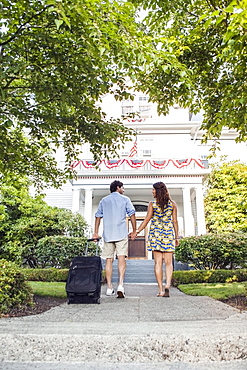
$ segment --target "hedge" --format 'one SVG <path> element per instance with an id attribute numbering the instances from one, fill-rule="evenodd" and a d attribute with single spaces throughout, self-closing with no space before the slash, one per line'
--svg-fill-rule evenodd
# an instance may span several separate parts
<path id="1" fill-rule="evenodd" d="M 217 283 L 238 282 L 247 281 L 247 269 L 240 269 L 236 270 L 201 270 L 179 271 L 173 271 L 172 285 L 176 287 L 180 284 L 204 283 Z"/>
<path id="2" fill-rule="evenodd" d="M 55 282 L 66 282 L 68 275 L 68 273 L 69 269 L 63 269 L 49 268 L 41 269 L 35 268 L 33 269 L 29 268 L 27 269 L 23 269 L 25 273 L 25 275 L 28 281 L 34 281 Z"/>
<path id="3" fill-rule="evenodd" d="M 32 297 L 33 297 L 31 289 L 28 285 L 25 276 L 25 272 L 14 263 L 1 259 L 0 262 L 0 314 L 4 314 L 14 307 L 20 307 L 24 305 L 28 304 L 33 305 Z"/>
<path id="4" fill-rule="evenodd" d="M 172 285 L 177 286 L 180 284 L 203 283 L 222 283 L 236 281 L 247 281 L 247 269 L 240 269 L 238 270 L 201 270 L 179 271 L 174 271 L 173 274 Z M 32 281 L 44 281 L 51 282 L 56 281 L 65 282 L 67 279 L 69 269 L 61 269 L 49 268 L 47 269 L 24 269 L 27 280 Z M 105 283 L 105 275 L 103 270 L 102 272 L 102 279 Z"/>
<path id="5" fill-rule="evenodd" d="M 177 261 L 188 264 L 192 267 L 199 270 L 212 269 L 226 269 L 247 268 L 247 233 L 235 233 L 207 234 L 198 236 L 194 236 L 182 238 L 178 247 L 176 247 L 175 257 Z"/>

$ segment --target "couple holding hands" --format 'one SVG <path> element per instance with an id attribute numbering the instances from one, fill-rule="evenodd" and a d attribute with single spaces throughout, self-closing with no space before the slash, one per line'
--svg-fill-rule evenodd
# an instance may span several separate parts
<path id="1" fill-rule="evenodd" d="M 99 238 L 99 228 L 102 217 L 103 219 L 103 235 L 104 243 L 102 251 L 102 258 L 106 259 L 106 272 L 107 288 L 106 295 L 111 296 L 115 294 L 112 284 L 112 266 L 115 254 L 115 252 L 118 258 L 118 267 L 119 279 L 117 291 L 117 298 L 125 298 L 124 283 L 124 277 L 126 269 L 126 257 L 128 256 L 128 232 L 126 222 L 126 214 L 130 219 L 133 230 L 129 235 L 133 241 L 138 235 L 147 225 L 151 221 L 147 243 L 147 250 L 152 251 L 154 258 L 154 271 L 158 286 L 158 297 L 170 297 L 170 288 L 173 270 L 173 255 L 175 247 L 179 245 L 177 213 L 177 207 L 175 202 L 171 199 L 166 185 L 162 182 L 157 182 L 153 184 L 152 193 L 154 200 L 149 202 L 147 213 L 145 218 L 137 230 L 136 225 L 135 209 L 129 198 L 124 195 L 124 187 L 122 182 L 116 180 L 110 184 L 110 194 L 102 199 L 95 214 L 95 224 L 93 238 Z M 165 263 L 166 284 L 163 288 L 163 263 Z"/>

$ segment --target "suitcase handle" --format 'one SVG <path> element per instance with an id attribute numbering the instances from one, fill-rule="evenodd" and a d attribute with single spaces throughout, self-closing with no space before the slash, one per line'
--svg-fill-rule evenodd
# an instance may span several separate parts
<path id="1" fill-rule="evenodd" d="M 87 239 L 87 242 L 95 241 L 100 242 L 98 241 L 102 238 L 100 237 L 96 238 Z"/>
<path id="2" fill-rule="evenodd" d="M 85 252 L 85 256 L 87 256 L 88 252 L 88 243 L 94 241 L 92 242 L 97 242 L 97 246 L 95 255 L 98 256 L 99 242 L 101 238 L 101 237 L 97 238 L 93 238 L 87 239 L 86 249 Z"/>

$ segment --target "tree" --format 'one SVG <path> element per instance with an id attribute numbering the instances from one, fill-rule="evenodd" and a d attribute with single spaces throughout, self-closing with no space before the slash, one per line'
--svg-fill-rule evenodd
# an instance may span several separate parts
<path id="1" fill-rule="evenodd" d="M 132 78 L 143 63 L 148 54 L 151 45 L 150 38 L 143 33 L 135 21 L 135 7 L 129 2 L 124 1 L 76 0 L 33 0 L 2 0 L 0 7 L 1 16 L 0 41 L 0 122 L 1 127 L 0 172 L 4 175 L 11 172 L 31 175 L 39 184 L 44 180 L 57 186 L 63 177 L 64 171 L 58 169 L 54 157 L 54 151 L 62 144 L 68 166 L 78 155 L 82 144 L 89 141 L 95 159 L 102 157 L 105 150 L 112 156 L 124 141 L 130 139 L 131 130 L 124 127 L 120 120 L 111 119 L 107 120 L 99 105 L 102 95 L 110 93 L 118 99 L 130 97 L 125 84 L 125 76 Z M 66 167 L 65 174 L 71 175 L 69 167 Z"/>
<path id="2" fill-rule="evenodd" d="M 4 258 L 13 261 L 21 263 L 24 261 L 32 267 L 36 266 L 36 247 L 40 239 L 50 236 L 67 236 L 75 238 L 83 238 L 88 232 L 88 226 L 83 217 L 79 214 L 74 214 L 69 210 L 48 206 L 44 201 L 41 194 L 35 197 L 31 197 L 28 192 L 28 180 L 17 178 L 15 182 L 11 179 L 9 184 L 7 181 L 1 185 L 0 194 L 0 217 L 1 221 L 0 228 L 0 258 Z"/>
<path id="3" fill-rule="evenodd" d="M 225 232 L 234 232 L 238 231 L 247 232 L 247 165 L 237 161 L 215 164 L 211 172 L 208 177 L 206 182 L 207 192 L 205 199 L 205 208 L 206 224 L 208 232 L 216 233 Z"/>
<path id="4" fill-rule="evenodd" d="M 247 140 L 246 119 L 246 104 L 247 98 L 246 71 L 247 55 L 246 51 L 247 41 L 247 18 L 246 14 L 247 0 L 179 0 L 175 1 L 169 0 L 133 0 L 132 2 L 150 10 L 145 20 L 147 28 L 156 38 L 156 46 L 161 54 L 143 72 L 143 78 L 139 79 L 140 90 L 144 90 L 150 95 L 152 100 L 158 102 L 160 112 L 167 112 L 168 106 L 178 102 L 181 106 L 189 106 L 192 112 L 196 112 L 201 109 L 205 110 L 202 128 L 206 130 L 206 138 L 219 138 L 223 127 L 237 130 L 239 135 L 236 141 L 243 141 Z M 178 68 L 174 67 L 174 59 L 182 65 Z"/>

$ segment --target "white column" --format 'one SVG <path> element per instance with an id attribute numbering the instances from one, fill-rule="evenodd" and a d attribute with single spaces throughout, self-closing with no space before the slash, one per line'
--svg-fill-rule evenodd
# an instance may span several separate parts
<path id="1" fill-rule="evenodd" d="M 204 203 L 204 199 L 202 186 L 199 186 L 195 188 L 196 194 L 196 203 L 197 219 L 198 235 L 205 234 L 206 232 L 205 216 Z"/>
<path id="2" fill-rule="evenodd" d="M 93 189 L 89 188 L 86 188 L 85 191 L 85 202 L 84 217 L 89 226 L 90 225 L 92 224 L 92 203 Z"/>
<path id="3" fill-rule="evenodd" d="M 81 189 L 74 188 L 73 190 L 72 205 L 72 212 L 74 213 L 79 212 L 80 204 L 80 197 Z"/>
<path id="4" fill-rule="evenodd" d="M 192 210 L 190 196 L 190 188 L 188 187 L 184 187 L 182 188 L 183 194 L 183 200 L 184 220 L 184 236 L 190 236 L 195 234 L 194 227 L 194 219 L 192 214 Z"/>

